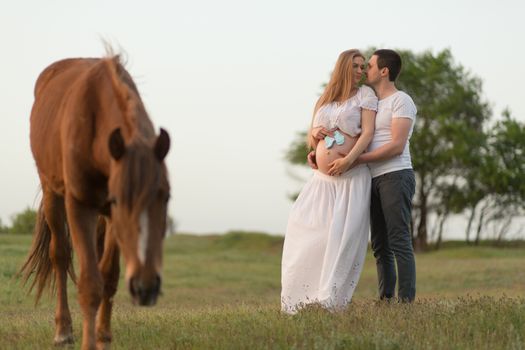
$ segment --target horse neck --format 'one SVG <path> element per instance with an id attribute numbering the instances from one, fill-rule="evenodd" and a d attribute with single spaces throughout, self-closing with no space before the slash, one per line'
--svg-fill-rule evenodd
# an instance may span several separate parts
<path id="1" fill-rule="evenodd" d="M 139 95 L 133 88 L 128 86 L 123 81 L 121 89 L 128 89 L 125 104 L 121 103 L 115 103 L 110 100 L 106 102 L 101 101 L 102 105 L 112 106 L 112 108 L 106 111 L 101 117 L 99 123 L 109 125 L 102 127 L 110 133 L 117 128 L 120 128 L 126 144 L 143 141 L 150 143 L 154 142 L 155 136 L 153 125 L 146 112 Z M 119 92 L 112 86 L 113 92 L 100 96 L 101 99 L 118 99 Z"/>
<path id="2" fill-rule="evenodd" d="M 129 141 L 135 138 L 141 138 L 150 139 L 154 138 L 153 125 L 149 119 L 141 100 L 138 90 L 130 75 L 122 65 L 117 57 L 103 60 L 103 64 L 105 68 L 106 76 L 110 82 L 107 85 L 111 87 L 112 93 L 108 95 L 117 103 L 110 104 L 119 109 L 114 113 L 110 113 L 109 117 L 117 119 L 116 124 L 120 127 L 125 139 Z"/>

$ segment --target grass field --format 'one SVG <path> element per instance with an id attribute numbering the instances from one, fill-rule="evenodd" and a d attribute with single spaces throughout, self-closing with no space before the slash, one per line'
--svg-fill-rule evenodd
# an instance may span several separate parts
<path id="1" fill-rule="evenodd" d="M 351 306 L 346 312 L 333 313 L 314 307 L 307 309 L 292 317 L 279 313 L 281 237 L 258 234 L 231 233 L 223 236 L 202 236 L 178 235 L 166 239 L 162 295 L 157 306 L 150 308 L 133 307 L 121 280 L 113 316 L 113 349 L 403 349 L 525 349 L 525 247 L 515 248 L 469 247 L 461 245 L 417 256 L 418 300 L 411 305 L 381 303 L 376 301 L 376 281 L 375 266 L 372 256 L 368 254 L 363 273 Z M 14 275 L 27 254 L 31 236 L 0 235 L 0 349 L 51 349 L 54 327 L 54 299 L 45 295 L 35 308 L 33 295 L 28 295 Z M 79 348 L 81 317 L 74 288 L 69 289 L 76 342 L 72 348 Z"/>

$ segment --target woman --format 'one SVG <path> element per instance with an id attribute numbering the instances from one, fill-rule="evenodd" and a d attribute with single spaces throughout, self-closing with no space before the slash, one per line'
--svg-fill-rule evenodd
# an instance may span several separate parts
<path id="1" fill-rule="evenodd" d="M 281 304 L 283 312 L 294 313 L 307 304 L 318 303 L 327 308 L 337 310 L 344 308 L 351 299 L 359 278 L 366 253 L 368 238 L 371 177 L 368 167 L 363 164 L 350 169 L 351 165 L 366 148 L 372 139 L 377 108 L 377 98 L 371 88 L 358 85 L 364 73 L 364 56 L 357 50 L 349 50 L 340 54 L 329 82 L 314 108 L 312 123 L 308 136 L 309 146 L 315 150 L 315 158 L 318 169 L 304 187 L 293 206 L 288 223 L 282 257 L 282 281 Z"/>

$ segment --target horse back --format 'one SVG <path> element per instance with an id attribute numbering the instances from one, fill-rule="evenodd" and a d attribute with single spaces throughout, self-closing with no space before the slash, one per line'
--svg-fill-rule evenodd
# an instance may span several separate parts
<path id="1" fill-rule="evenodd" d="M 77 158 L 72 152 L 80 151 L 85 154 L 84 159 L 79 159 L 74 171 L 80 175 L 79 179 L 67 179 L 73 184 L 80 182 L 81 186 L 88 187 L 89 183 L 81 183 L 88 181 L 85 176 L 98 178 L 97 182 L 104 182 L 102 174 L 97 174 L 90 161 L 91 157 L 88 150 L 92 141 L 90 131 L 93 127 L 94 121 L 90 120 L 91 108 L 96 108 L 96 99 L 89 96 L 89 79 L 92 69 L 102 60 L 78 58 L 58 61 L 50 65 L 40 74 L 35 86 L 35 99 L 31 113 L 30 132 L 31 147 L 43 187 L 47 187 L 59 194 L 64 195 L 66 171 L 68 160 Z"/>

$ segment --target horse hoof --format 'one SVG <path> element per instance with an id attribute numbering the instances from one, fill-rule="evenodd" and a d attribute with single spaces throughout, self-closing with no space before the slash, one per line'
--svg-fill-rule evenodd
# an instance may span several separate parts
<path id="1" fill-rule="evenodd" d="M 97 336 L 97 342 L 100 343 L 111 343 L 112 341 L 112 337 L 111 333 L 99 333 Z"/>
<path id="2" fill-rule="evenodd" d="M 96 344 L 96 349 L 99 350 L 107 350 L 111 349 L 111 341 L 102 341 L 98 340 Z"/>
<path id="3" fill-rule="evenodd" d="M 97 342 L 97 350 L 110 350 L 111 348 L 111 343 L 107 343 Z"/>
<path id="4" fill-rule="evenodd" d="M 62 346 L 75 343 L 74 342 L 74 339 L 72 335 L 70 334 L 66 335 L 57 335 L 54 340 L 54 342 L 55 346 Z"/>

